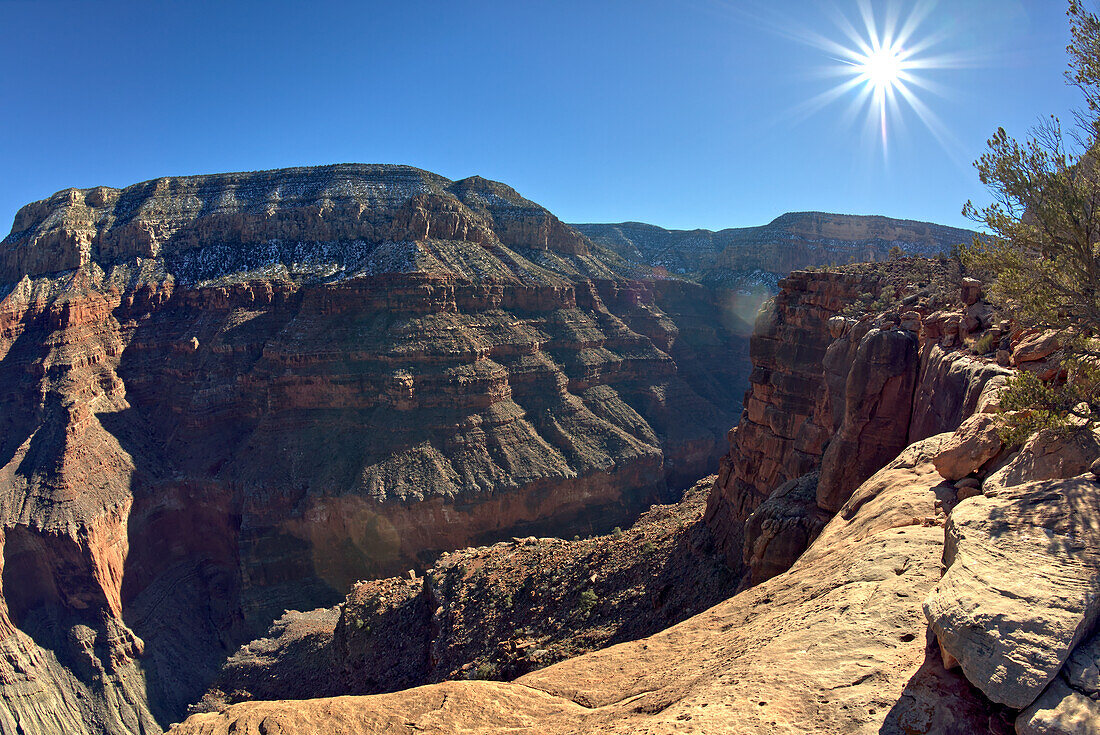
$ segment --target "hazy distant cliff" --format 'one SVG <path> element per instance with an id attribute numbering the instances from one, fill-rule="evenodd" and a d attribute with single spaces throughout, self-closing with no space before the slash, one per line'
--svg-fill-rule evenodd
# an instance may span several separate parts
<path id="1" fill-rule="evenodd" d="M 761 271 L 783 275 L 791 271 L 806 267 L 886 260 L 892 247 L 899 247 L 908 254 L 929 255 L 945 252 L 953 245 L 972 240 L 972 231 L 929 223 L 875 216 L 832 214 L 817 212 L 786 213 L 764 226 L 719 230 L 668 230 L 651 225 L 633 222 L 614 224 L 576 224 L 572 226 L 596 242 L 611 248 L 626 258 L 666 268 L 669 272 L 698 274 L 706 280 L 720 277 L 714 271 Z"/>

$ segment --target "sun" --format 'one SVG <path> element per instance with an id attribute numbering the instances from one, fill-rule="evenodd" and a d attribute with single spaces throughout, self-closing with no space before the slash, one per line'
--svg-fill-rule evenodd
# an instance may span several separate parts
<path id="1" fill-rule="evenodd" d="M 943 95 L 944 88 L 927 75 L 974 63 L 970 55 L 942 50 L 953 34 L 949 30 L 926 27 L 936 0 L 916 0 L 909 5 L 909 13 L 902 13 L 898 3 L 886 0 L 855 0 L 859 18 L 851 19 L 835 7 L 829 14 L 844 38 L 831 38 L 820 30 L 795 27 L 792 37 L 825 51 L 829 60 L 820 70 L 821 76 L 841 78 L 838 83 L 797 106 L 794 111 L 808 117 L 837 102 L 847 102 L 847 119 L 853 120 L 863 116 L 867 139 L 876 138 L 884 156 L 890 127 L 904 128 L 904 118 L 916 117 L 945 150 L 958 159 L 961 147 L 951 132 L 921 97 L 930 94 Z M 882 14 L 876 18 L 876 8 Z"/>
<path id="2" fill-rule="evenodd" d="M 875 49 L 858 63 L 858 68 L 867 83 L 876 89 L 892 88 L 901 82 L 904 65 L 903 58 L 903 51 L 897 48 L 884 48 Z"/>

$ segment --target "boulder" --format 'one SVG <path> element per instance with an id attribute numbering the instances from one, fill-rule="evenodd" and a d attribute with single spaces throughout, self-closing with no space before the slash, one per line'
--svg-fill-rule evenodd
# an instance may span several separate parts
<path id="1" fill-rule="evenodd" d="M 818 507 L 816 501 L 818 473 L 810 473 L 785 483 L 775 490 L 752 514 L 745 523 L 744 561 L 750 571 L 749 584 L 757 584 L 787 570 L 817 536 L 828 519 L 828 514 Z"/>
<path id="2" fill-rule="evenodd" d="M 828 319 L 826 324 L 830 335 L 833 339 L 837 339 L 845 335 L 858 320 L 842 316 L 835 316 Z"/>
<path id="3" fill-rule="evenodd" d="M 967 277 L 962 279 L 961 288 L 961 301 L 968 306 L 976 304 L 981 296 L 982 282 L 976 279 Z"/>
<path id="4" fill-rule="evenodd" d="M 1057 677 L 1034 704 L 1023 711 L 1016 720 L 1017 735 L 1100 735 L 1100 703 L 1069 686 L 1062 677 Z"/>
<path id="5" fill-rule="evenodd" d="M 984 492 L 991 495 L 996 494 L 1007 488 L 1033 481 L 1071 477 L 1083 474 L 1100 454 L 1100 439 L 1088 432 L 1079 432 L 1068 436 L 1056 430 L 1045 430 L 1030 437 L 1019 451 L 1010 457 L 1005 464 L 987 477 L 984 484 Z"/>
<path id="6" fill-rule="evenodd" d="M 1004 446 L 998 432 L 998 419 L 987 413 L 978 413 L 966 420 L 946 443 L 933 460 L 937 470 L 947 480 L 958 480 L 976 471 L 997 455 Z"/>
<path id="7" fill-rule="evenodd" d="M 1012 361 L 1014 365 L 1042 360 L 1046 358 L 1059 348 L 1058 333 L 1053 330 L 1047 330 L 1024 337 L 1015 348 L 1012 353 Z"/>
<path id="8" fill-rule="evenodd" d="M 1059 675 L 1033 705 L 1020 714 L 1016 722 L 1017 732 L 1023 735 L 1100 735 L 1100 674 L 1100 634 L 1076 648 Z"/>
<path id="9" fill-rule="evenodd" d="M 990 325 L 993 313 L 993 309 L 991 305 L 984 303 L 976 303 L 967 307 L 963 317 L 961 325 L 963 330 L 969 334 L 973 334 L 978 332 Z"/>
<path id="10" fill-rule="evenodd" d="M 1001 397 L 1007 385 L 1007 376 L 998 375 L 989 379 L 985 386 L 983 387 L 978 399 L 976 409 L 976 413 L 996 413 L 1000 411 L 1001 407 Z"/>
<path id="11" fill-rule="evenodd" d="M 943 334 L 948 337 L 958 335 L 960 328 L 960 324 L 962 320 L 962 315 L 953 313 L 948 315 L 943 322 Z"/>
<path id="12" fill-rule="evenodd" d="M 1032 482 L 1009 488 L 992 497 L 976 497 L 958 505 L 947 520 L 944 561 L 948 571 L 924 604 L 924 612 L 945 656 L 956 660 L 969 681 L 993 701 L 1019 709 L 1031 705 L 1056 676 L 1074 648 L 1091 629 L 1100 611 L 1100 485 L 1088 475 L 1073 478 Z"/>
<path id="13" fill-rule="evenodd" d="M 941 311 L 937 311 L 928 315 L 923 321 L 923 336 L 926 341 L 937 341 L 944 336 L 944 324 L 949 312 Z"/>
<path id="14" fill-rule="evenodd" d="M 971 478 L 964 478 L 955 483 L 957 499 L 960 501 L 982 494 L 981 484 L 977 479 Z"/>

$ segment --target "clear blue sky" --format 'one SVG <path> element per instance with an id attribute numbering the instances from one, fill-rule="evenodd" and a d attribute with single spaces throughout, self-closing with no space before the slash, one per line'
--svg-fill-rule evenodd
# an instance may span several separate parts
<path id="1" fill-rule="evenodd" d="M 640 220 L 675 228 L 740 226 L 764 223 L 786 210 L 812 210 L 880 214 L 966 226 L 959 209 L 966 200 L 986 197 L 970 165 L 998 124 L 1020 136 L 1043 114 L 1067 116 L 1078 97 L 1062 80 L 1068 29 L 1061 0 L 945 0 L 935 3 L 873 1 L 881 25 L 891 4 L 904 19 L 914 7 L 929 10 L 908 43 L 934 42 L 924 56 L 950 57 L 950 66 L 920 73 L 938 92 L 916 91 L 953 138 L 941 144 L 908 106 L 888 122 L 887 145 L 847 110 L 858 89 L 808 115 L 804 104 L 844 79 L 822 75 L 836 54 L 809 41 L 812 34 L 848 44 L 837 17 L 863 28 L 856 0 L 775 0 L 581 1 L 562 0 L 347 2 L 149 2 L 0 0 L 0 228 L 6 233 L 19 206 L 70 186 L 125 185 L 160 176 L 347 162 L 405 163 L 457 178 L 476 174 L 506 182 L 569 222 Z"/>

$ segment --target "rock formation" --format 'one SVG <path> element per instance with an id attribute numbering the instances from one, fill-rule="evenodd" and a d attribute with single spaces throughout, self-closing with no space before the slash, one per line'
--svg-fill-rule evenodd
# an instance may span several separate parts
<path id="1" fill-rule="evenodd" d="M 503 185 L 477 178 L 454 182 L 408 167 L 344 165 L 319 168 L 162 179 L 121 189 L 68 190 L 22 209 L 0 251 L 0 538 L 3 542 L 0 672 L 3 728 L 27 732 L 155 732 L 197 698 L 226 656 L 288 610 L 335 605 L 357 580 L 423 566 L 440 552 L 518 535 L 604 531 L 706 474 L 724 446 L 745 373 L 744 342 L 722 326 L 719 301 L 706 288 L 686 280 L 650 278 Z"/>
<path id="2" fill-rule="evenodd" d="M 745 522 L 778 487 L 816 471 L 816 505 L 806 507 L 799 525 L 806 530 L 821 526 L 813 518 L 835 514 L 857 486 L 914 441 L 955 428 L 976 410 L 985 387 L 1009 373 L 1006 369 L 953 348 L 938 330 L 940 307 L 960 298 L 959 275 L 947 264 L 927 260 L 920 271 L 898 278 L 915 267 L 911 262 L 842 268 L 835 272 L 796 271 L 780 282 L 780 293 L 764 308 L 750 342 L 753 369 L 742 418 L 730 434 L 730 451 L 721 461 L 718 478 L 708 506 L 707 519 L 733 567 L 746 562 L 755 568 L 751 581 L 757 582 L 791 565 L 805 547 L 776 545 L 770 558 L 760 557 L 757 521 Z"/>
<path id="3" fill-rule="evenodd" d="M 712 545 L 706 525 L 699 523 L 713 476 L 695 484 L 679 503 L 652 506 L 632 527 L 606 535 L 572 540 L 528 537 L 446 553 L 421 575 L 414 571 L 396 578 L 358 582 L 339 608 L 284 614 L 262 638 L 247 643 L 227 661 L 201 707 L 209 708 L 244 699 L 307 698 L 392 691 L 449 679 L 509 679 L 583 652 L 652 634 L 728 598 L 740 580 L 711 549 Z"/>
<path id="4" fill-rule="evenodd" d="M 1022 447 L 1006 446 L 985 432 L 1005 375 L 988 351 L 981 357 L 949 346 L 958 335 L 939 332 L 941 296 L 888 294 L 889 276 L 878 271 L 886 311 L 831 313 L 817 292 L 838 288 L 836 275 L 795 274 L 754 337 L 754 368 L 767 367 L 775 352 L 756 347 L 776 330 L 817 327 L 830 338 L 815 372 L 805 364 L 805 392 L 800 396 L 784 375 L 755 383 L 747 398 L 780 394 L 789 406 L 803 399 L 806 420 L 835 429 L 854 418 L 884 419 L 866 447 L 880 452 L 884 436 L 905 436 L 945 420 L 955 429 L 917 439 L 868 477 L 842 493 L 839 509 L 824 526 L 820 475 L 813 471 L 787 480 L 753 506 L 753 486 L 745 484 L 744 558 L 751 587 L 663 632 L 544 667 L 510 682 L 452 681 L 385 695 L 286 702 L 246 702 L 195 715 L 173 731 L 180 733 L 308 732 L 312 729 L 358 728 L 362 731 L 454 732 L 465 728 L 491 733 L 526 727 L 549 733 L 619 732 L 1028 733 L 1100 733 L 1100 642 L 1094 632 L 1100 588 L 1098 473 L 1100 444 L 1089 432 L 1037 434 Z M 874 412 L 865 409 L 891 380 L 839 380 L 844 368 L 882 376 L 909 375 L 905 384 L 945 390 L 966 375 L 964 390 L 944 405 L 902 401 L 897 391 Z M 912 332 L 920 353 L 877 351 L 875 332 Z M 734 450 L 769 434 L 745 418 L 731 436 Z M 777 477 L 801 460 L 780 437 Z M 715 482 L 710 509 L 731 486 L 732 471 Z M 919 311 L 916 319 L 895 317 L 890 302 Z M 842 433 L 823 440 L 818 465 Z M 864 284 L 867 270 L 843 274 Z M 860 355 L 891 355 L 890 360 L 863 359 Z M 803 552 L 798 539 L 816 534 Z M 766 392 L 781 383 L 789 393 Z"/>
<path id="5" fill-rule="evenodd" d="M 944 669 L 935 643 L 927 638 L 920 601 L 939 582 L 945 514 L 953 501 L 953 490 L 937 474 L 930 461 L 943 436 L 914 445 L 857 491 L 795 567 L 658 634 L 565 661 L 507 683 L 472 681 L 443 683 L 385 695 L 286 702 L 249 702 L 192 717 L 173 731 L 181 735 L 266 732 L 303 733 L 320 730 L 359 732 L 502 732 L 525 727 L 546 733 L 627 732 L 846 733 L 1010 733 L 1012 720 L 988 702 L 958 674 Z"/>

